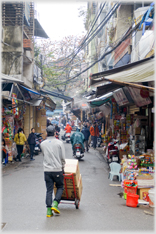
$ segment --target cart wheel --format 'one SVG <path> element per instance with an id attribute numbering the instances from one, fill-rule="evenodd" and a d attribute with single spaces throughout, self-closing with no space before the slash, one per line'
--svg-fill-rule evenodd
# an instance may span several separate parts
<path id="1" fill-rule="evenodd" d="M 79 200 L 77 199 L 75 199 L 75 203 L 76 209 L 79 209 Z"/>

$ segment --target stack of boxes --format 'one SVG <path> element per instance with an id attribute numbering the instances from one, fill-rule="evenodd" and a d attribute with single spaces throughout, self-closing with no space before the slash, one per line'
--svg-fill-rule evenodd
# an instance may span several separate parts
<path id="1" fill-rule="evenodd" d="M 74 159 L 66 159 L 66 162 L 64 170 L 65 174 L 65 175 L 73 173 L 75 186 L 76 191 L 76 195 L 79 201 L 81 199 L 82 191 L 82 178 L 80 173 L 78 160 Z M 64 184 L 64 190 L 62 196 L 62 200 L 69 199 L 75 199 L 74 188 L 72 179 L 66 179 L 64 180 L 66 181 Z M 54 183 L 54 194 L 56 194 L 56 187 Z M 67 193 L 66 194 L 65 184 L 66 183 L 67 191 Z M 65 176 L 65 178 L 66 178 L 69 176 Z M 68 192 L 68 197 L 67 195 Z"/>

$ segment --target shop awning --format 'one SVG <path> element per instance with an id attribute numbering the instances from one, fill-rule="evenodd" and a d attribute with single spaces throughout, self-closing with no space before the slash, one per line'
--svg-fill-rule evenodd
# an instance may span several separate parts
<path id="1" fill-rule="evenodd" d="M 104 81 L 108 83 L 109 80 L 109 84 L 104 85 L 100 86 L 97 87 L 96 94 L 97 97 L 101 96 L 110 92 L 112 92 L 120 88 L 127 87 L 131 87 L 139 89 L 146 89 L 150 92 L 152 93 L 155 92 L 155 88 L 153 87 L 146 86 L 132 83 L 127 82 L 123 82 L 114 80 L 112 80 L 104 78 Z"/>
<path id="2" fill-rule="evenodd" d="M 117 84 L 110 82 L 111 83 L 101 86 L 97 87 L 96 93 L 96 97 L 98 97 L 108 93 L 111 92 L 115 91 L 117 89 L 124 87 L 124 85 Z"/>
<path id="3" fill-rule="evenodd" d="M 30 92 L 34 94 L 42 96 L 41 95 L 41 93 L 37 93 L 39 92 L 32 90 L 34 89 L 30 89 L 21 85 L 20 84 L 21 87 Z"/>
<path id="4" fill-rule="evenodd" d="M 80 108 L 76 108 L 78 109 L 72 109 L 71 111 L 76 117 L 80 119 L 81 113 L 81 112 Z"/>
<path id="5" fill-rule="evenodd" d="M 21 102 L 29 104 L 33 106 L 39 106 L 44 99 L 45 102 L 45 106 L 51 110 L 54 110 L 56 107 L 56 105 L 51 98 L 47 95 L 42 94 L 32 89 L 26 87 L 17 83 L 18 82 L 4 82 L 2 85 L 2 92 L 3 98 L 5 98 L 9 100 L 12 100 L 12 93 L 16 93 L 18 102 Z"/>
<path id="6" fill-rule="evenodd" d="M 34 35 L 35 36 L 45 38 L 49 38 L 47 34 L 46 33 L 37 19 L 34 19 L 35 26 Z"/>
<path id="7" fill-rule="evenodd" d="M 63 95 L 59 93 L 47 90 L 43 89 L 40 89 L 40 92 L 46 94 L 56 97 L 60 98 L 64 100 L 71 101 L 75 100 L 74 99 L 68 96 Z"/>
<path id="8" fill-rule="evenodd" d="M 115 81 L 124 82 L 131 82 L 138 83 L 143 82 L 154 81 L 155 79 L 154 74 L 155 66 L 155 60 L 152 56 L 151 58 L 143 59 L 143 60 L 128 64 L 128 65 L 123 66 L 113 69 L 98 73 L 92 74 L 90 78 L 90 84 L 91 86 L 95 86 L 104 84 L 106 80 L 104 79 L 107 79 L 107 81 L 111 81 L 111 80 Z"/>
<path id="9" fill-rule="evenodd" d="M 32 100 L 29 102 L 33 105 L 31 106 L 40 106 L 41 103 L 43 99 L 44 98 L 36 100 Z"/>
<path id="10" fill-rule="evenodd" d="M 12 76 L 1 73 L 1 81 L 4 82 L 10 82 L 8 83 L 13 82 L 24 83 L 24 81 L 22 81 Z"/>
<path id="11" fill-rule="evenodd" d="M 89 103 L 90 107 L 95 108 L 93 107 L 98 107 L 110 101 L 113 95 L 113 93 L 111 92 L 109 93 L 98 98 L 97 98 L 87 101 Z"/>
<path id="12" fill-rule="evenodd" d="M 32 106 L 40 106 L 42 102 L 43 101 L 44 101 L 46 109 L 53 110 L 56 108 L 56 105 L 50 97 L 43 97 L 41 98 L 36 100 L 36 99 L 31 100 L 30 102 Z"/>

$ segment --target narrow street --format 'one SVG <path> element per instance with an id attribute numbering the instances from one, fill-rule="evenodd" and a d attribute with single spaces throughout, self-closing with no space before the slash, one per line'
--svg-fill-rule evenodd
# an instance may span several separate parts
<path id="1" fill-rule="evenodd" d="M 121 191 L 121 187 L 113 187 L 108 184 L 119 184 L 120 182 L 116 180 L 112 181 L 108 180 L 108 166 L 103 158 L 98 151 L 90 148 L 89 152 L 85 154 L 84 160 L 79 162 L 80 172 L 82 176 L 83 190 L 79 209 L 76 209 L 74 204 L 60 204 L 59 208 L 62 213 L 58 216 L 54 215 L 53 217 L 49 218 L 46 217 L 46 213 L 45 198 L 46 190 L 44 182 L 42 161 L 43 159 L 42 153 L 35 157 L 35 161 L 30 161 L 29 158 L 23 159 L 22 163 L 17 162 L 10 166 L 9 165 L 3 168 L 2 173 L 2 217 L 1 222 L 3 227 L 3 231 L 55 231 L 53 230 L 62 231 L 74 230 L 81 231 L 154 231 L 154 216 L 144 214 L 145 208 L 138 207 L 134 208 L 127 207 L 124 198 L 120 198 L 117 194 Z M 64 143 L 66 151 L 66 158 L 72 159 L 71 144 Z"/>

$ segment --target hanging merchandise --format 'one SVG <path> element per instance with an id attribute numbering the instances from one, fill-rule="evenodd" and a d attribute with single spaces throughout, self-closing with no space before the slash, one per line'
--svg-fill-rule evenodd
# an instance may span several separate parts
<path id="1" fill-rule="evenodd" d="M 3 135 L 8 151 L 8 160 L 11 161 L 13 160 L 12 153 L 12 149 L 13 137 L 14 121 L 14 117 L 9 115 L 4 115 L 2 118 L 2 128 L 4 129 L 3 131 Z"/>
<path id="2" fill-rule="evenodd" d="M 17 117 L 19 113 L 19 108 L 16 106 L 18 105 L 17 96 L 15 93 L 12 93 L 12 103 L 13 113 L 17 119 L 16 115 Z"/>
<path id="3" fill-rule="evenodd" d="M 120 137 L 121 143 L 124 143 L 128 142 L 128 137 L 126 129 L 126 119 L 124 115 L 125 114 L 123 114 L 120 120 L 121 128 L 120 133 Z"/>
<path id="4" fill-rule="evenodd" d="M 136 159 L 134 155 L 128 155 L 128 159 L 129 157 L 128 162 L 128 168 L 131 169 L 137 169 L 137 164 Z"/>

